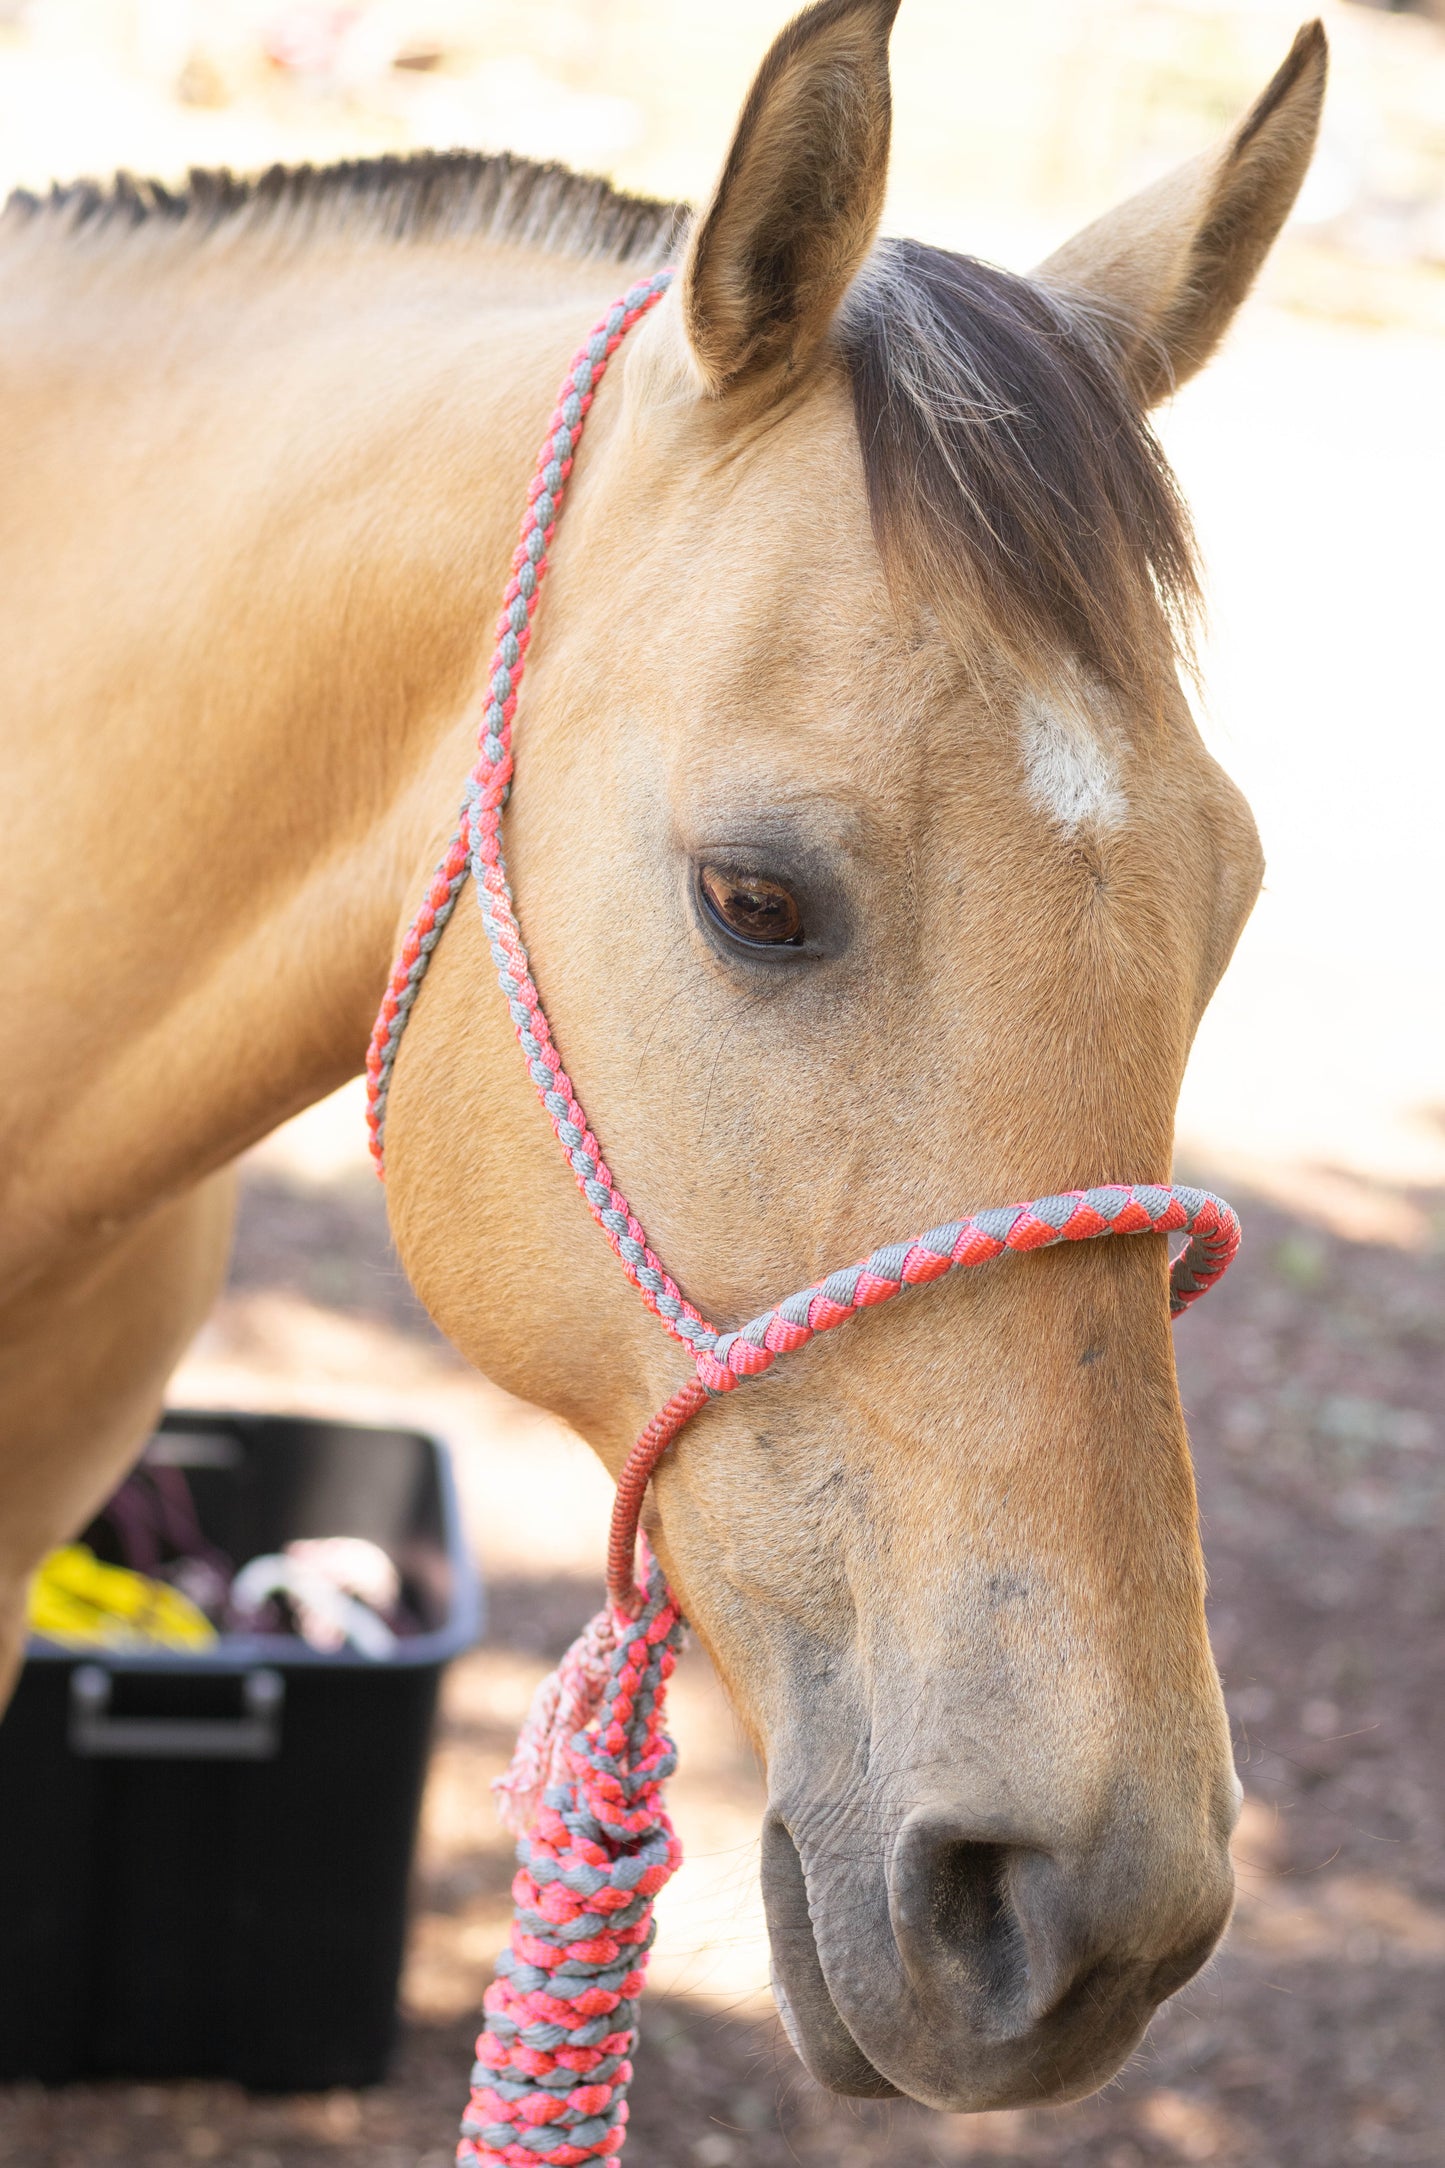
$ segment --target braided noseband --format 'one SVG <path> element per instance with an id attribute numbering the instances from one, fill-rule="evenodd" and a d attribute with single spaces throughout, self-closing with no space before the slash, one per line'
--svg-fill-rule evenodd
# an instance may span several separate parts
<path id="1" fill-rule="evenodd" d="M 536 604 L 581 429 L 611 357 L 633 325 L 662 299 L 673 275 L 665 270 L 631 288 L 595 327 L 568 369 L 537 463 L 497 627 L 479 746 L 456 831 L 407 934 L 381 1006 L 367 1058 L 370 1147 L 381 1172 L 386 1104 L 396 1052 L 428 963 L 470 872 L 500 983 L 533 1081 L 590 1210 L 644 1301 L 693 1358 L 694 1373 L 642 1431 L 619 1478 L 608 1550 L 608 1604 L 540 1690 L 508 1776 L 499 1783 L 504 1816 L 521 1835 L 513 1941 L 486 1999 L 487 2015 L 459 2162 L 566 2167 L 614 2156 L 622 2142 L 635 2019 L 655 1895 L 681 1856 L 659 1795 L 674 1754 L 661 1728 L 662 1696 L 681 1633 L 680 1611 L 644 1544 L 643 1587 L 635 1582 L 640 1511 L 648 1482 L 671 1441 L 703 1406 L 864 1309 L 999 1255 L 1114 1235 L 1176 1232 L 1189 1238 L 1170 1270 L 1171 1314 L 1176 1317 L 1221 1278 L 1239 1248 L 1239 1220 L 1226 1202 L 1201 1190 L 1154 1185 L 1106 1185 L 974 1214 L 890 1246 L 765 1310 L 738 1331 L 718 1331 L 688 1302 L 649 1246 L 642 1226 L 613 1180 L 550 1034 L 516 916 L 502 852 L 502 815 L 513 777 L 512 730 Z"/>

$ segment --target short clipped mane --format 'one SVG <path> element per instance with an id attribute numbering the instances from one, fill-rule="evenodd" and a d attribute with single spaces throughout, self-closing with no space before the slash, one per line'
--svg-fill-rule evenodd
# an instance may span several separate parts
<path id="1" fill-rule="evenodd" d="M 1185 655 L 1199 591 L 1190 521 L 1160 447 L 1124 380 L 1105 330 L 1048 289 L 963 256 L 904 239 L 881 242 L 847 300 L 837 332 L 850 380 L 875 534 L 895 589 L 949 622 L 962 603 L 961 630 L 981 611 L 1020 661 L 1061 648 L 1104 677 L 1139 682 L 1158 666 L 1161 620 Z M 178 189 L 121 174 L 105 186 L 89 180 L 9 197 L 6 219 L 50 222 L 75 237 L 164 227 L 202 239 L 224 226 L 243 226 L 290 239 L 335 230 L 392 238 L 490 239 L 649 269 L 675 259 L 686 227 L 686 206 L 625 194 L 604 181 L 505 154 L 425 152 L 267 170 L 252 178 L 196 169 Z"/>
<path id="2" fill-rule="evenodd" d="M 253 177 L 238 177 L 226 170 L 192 170 L 185 185 L 175 188 L 122 173 L 106 184 L 88 180 L 57 186 L 44 196 L 16 190 L 5 207 L 8 219 L 50 219 L 72 234 L 168 225 L 200 236 L 233 221 L 300 233 L 324 224 L 396 239 L 457 237 L 507 240 L 565 255 L 653 267 L 666 262 L 676 248 L 684 207 L 621 192 L 602 180 L 506 154 L 428 152 L 348 160 L 324 167 L 275 165 Z"/>
<path id="3" fill-rule="evenodd" d="M 950 620 L 963 602 L 962 628 L 980 608 L 1019 661 L 1062 650 L 1105 678 L 1137 684 L 1155 679 L 1169 640 L 1186 658 L 1199 593 L 1193 532 L 1174 477 L 1101 326 L 1040 285 L 948 251 L 901 240 L 881 242 L 848 299 L 838 331 L 850 378 L 875 534 L 896 591 Z"/>

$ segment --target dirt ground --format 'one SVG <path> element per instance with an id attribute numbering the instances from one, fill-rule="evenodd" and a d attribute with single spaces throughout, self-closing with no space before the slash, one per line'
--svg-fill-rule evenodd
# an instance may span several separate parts
<path id="1" fill-rule="evenodd" d="M 959 2161 L 1106 2168 L 1207 2161 L 1242 2168 L 1329 2168 L 1445 2162 L 1445 1719 L 1441 1654 L 1445 1504 L 1445 1197 L 1413 1197 L 1437 1239 L 1416 1252 L 1349 1241 L 1243 1196 L 1248 1246 L 1234 1274 L 1180 1329 L 1178 1351 L 1199 1471 L 1216 1637 L 1248 1800 L 1238 1845 L 1241 1903 L 1218 1959 L 1161 2014 L 1127 2072 L 1099 2099 L 1058 2111 L 967 2118 L 829 2100 L 803 2077 L 763 2000 L 750 1842 L 761 1791 L 699 1656 L 686 1660 L 674 1701 L 685 1764 L 675 1803 L 707 1886 L 684 1902 L 681 1958 L 662 1941 L 633 2099 L 630 2168 L 916 2168 Z M 595 1592 L 575 1569 L 539 1578 L 493 1562 L 489 1642 L 452 1671 L 426 1810 L 400 2044 L 391 2082 L 366 2094 L 252 2101 L 228 2086 L 15 2088 L 0 2095 L 0 2155 L 10 2168 L 174 2168 L 204 2160 L 239 2168 L 446 2168 L 465 2085 L 476 2008 L 505 1925 L 508 1849 L 483 1803 L 532 1683 L 588 1610 Z M 348 1369 L 371 1347 L 379 1369 L 409 1348 L 417 1378 L 454 1370 L 388 1261 L 377 1199 L 349 1182 L 306 1197 L 267 1176 L 247 1191 L 231 1295 L 211 1336 L 211 1358 L 239 1362 L 257 1335 L 283 1336 L 289 1314 L 342 1334 Z"/>

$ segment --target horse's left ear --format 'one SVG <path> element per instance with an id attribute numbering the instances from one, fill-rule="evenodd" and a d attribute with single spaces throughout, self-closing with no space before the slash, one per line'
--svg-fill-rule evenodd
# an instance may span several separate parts
<path id="1" fill-rule="evenodd" d="M 886 186 L 891 119 L 888 40 L 900 0 L 819 0 L 785 28 L 768 52 L 743 108 L 729 154 L 713 195 L 693 228 L 682 272 L 681 302 L 689 346 L 705 387 L 714 396 L 746 379 L 795 371 L 819 344 L 876 235 Z"/>
<path id="2" fill-rule="evenodd" d="M 1085 297 L 1114 336 L 1141 401 L 1150 406 L 1189 378 L 1211 355 L 1243 300 L 1295 199 L 1315 147 L 1327 73 L 1328 49 L 1323 26 L 1317 20 L 1302 27 L 1277 74 L 1221 149 L 1191 162 L 1081 231 L 1034 273 L 1039 282 Z"/>

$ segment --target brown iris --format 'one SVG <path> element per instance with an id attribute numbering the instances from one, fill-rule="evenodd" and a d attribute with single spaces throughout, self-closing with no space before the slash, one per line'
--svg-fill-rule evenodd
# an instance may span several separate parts
<path id="1" fill-rule="evenodd" d="M 750 945 L 771 947 L 802 944 L 804 936 L 801 912 L 796 898 L 782 883 L 763 876 L 735 874 L 714 866 L 704 866 L 700 874 L 700 887 L 706 907 L 732 937 Z"/>

